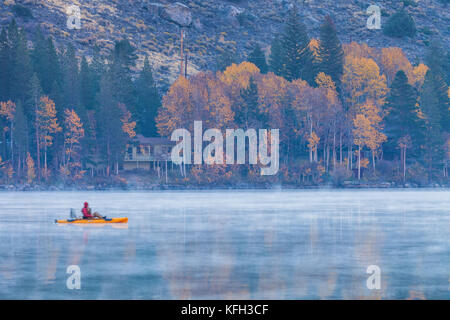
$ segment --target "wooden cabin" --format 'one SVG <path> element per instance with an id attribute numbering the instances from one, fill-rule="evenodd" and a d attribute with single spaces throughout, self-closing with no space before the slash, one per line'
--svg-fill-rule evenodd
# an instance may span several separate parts
<path id="1" fill-rule="evenodd" d="M 156 137 L 145 137 L 141 135 L 137 135 L 134 140 L 128 143 L 123 164 L 123 169 L 127 171 L 134 170 L 150 170 L 160 166 L 162 162 L 171 162 L 171 150 L 175 143 L 166 138 Z"/>

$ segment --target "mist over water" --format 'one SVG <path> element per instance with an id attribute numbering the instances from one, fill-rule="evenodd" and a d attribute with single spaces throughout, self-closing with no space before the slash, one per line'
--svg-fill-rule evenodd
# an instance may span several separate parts
<path id="1" fill-rule="evenodd" d="M 450 271 L 450 190 L 396 190 L 374 190 L 310 191 L 306 190 L 252 191 L 91 192 L 0 192 L 0 299 L 314 299 L 409 299 L 448 299 Z M 69 217 L 70 208 L 75 208 L 79 216 L 83 201 L 88 201 L 93 210 L 110 217 L 129 217 L 128 225 L 56 225 L 53 220 Z M 66 287 L 67 269 L 72 264 L 81 268 L 81 290 L 70 290 Z M 381 268 L 381 290 L 368 290 L 366 268 L 375 264 Z"/>

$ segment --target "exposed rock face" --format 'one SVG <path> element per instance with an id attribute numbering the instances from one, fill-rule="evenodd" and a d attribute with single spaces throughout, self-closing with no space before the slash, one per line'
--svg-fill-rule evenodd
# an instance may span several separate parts
<path id="1" fill-rule="evenodd" d="M 196 29 L 196 30 L 201 31 L 203 30 L 203 25 L 200 20 L 200 19 L 197 18 L 194 22 L 193 24 Z"/>
<path id="2" fill-rule="evenodd" d="M 107 56 L 114 47 L 114 42 L 125 38 L 129 39 L 136 48 L 140 58 L 138 67 L 142 66 L 144 56 L 148 56 L 153 68 L 155 79 L 166 88 L 179 75 L 180 26 L 185 28 L 190 27 L 184 40 L 184 46 L 189 52 L 188 74 L 191 75 L 201 70 L 209 70 L 215 68 L 217 56 L 224 50 L 236 52 L 240 60 L 245 59 L 256 42 L 268 52 L 273 38 L 280 30 L 287 15 L 292 8 L 293 0 L 188 0 L 88 0 L 78 1 L 82 17 L 80 30 L 68 30 L 66 22 L 67 18 L 65 6 L 74 2 L 66 0 L 0 0 L 0 27 L 6 27 L 13 17 L 27 33 L 30 41 L 39 27 L 46 36 L 52 36 L 58 49 L 70 43 L 75 46 L 79 55 L 92 55 L 95 44 L 99 47 L 103 55 Z M 415 5 L 409 5 L 406 9 L 415 20 L 418 31 L 414 38 L 391 38 L 383 34 L 382 30 L 370 30 L 365 26 L 369 15 L 365 12 L 371 1 L 355 0 L 296 0 L 303 21 L 311 38 L 318 38 L 321 23 L 326 15 L 331 15 L 334 19 L 340 40 L 345 44 L 352 41 L 365 42 L 372 47 L 384 47 L 395 46 L 403 49 L 412 62 L 422 62 L 427 48 L 432 39 L 439 39 L 445 51 L 450 49 L 450 30 L 447 25 L 450 18 L 449 6 L 442 0 L 429 0 L 417 1 Z M 375 1 L 382 11 L 381 24 L 385 23 L 390 15 L 403 6 L 403 1 L 379 0 Z M 33 18 L 21 18 L 14 9 L 13 4 L 19 4 L 31 10 Z"/>
<path id="3" fill-rule="evenodd" d="M 230 6 L 228 10 L 228 15 L 231 17 L 236 17 L 240 14 L 244 12 L 244 9 L 233 6 Z"/>
<path id="4" fill-rule="evenodd" d="M 181 3 L 177 2 L 176 3 L 166 6 L 163 11 L 162 9 L 161 16 L 163 18 L 173 22 L 181 26 L 186 27 L 190 26 L 192 22 L 192 16 L 191 9 L 187 6 Z"/>

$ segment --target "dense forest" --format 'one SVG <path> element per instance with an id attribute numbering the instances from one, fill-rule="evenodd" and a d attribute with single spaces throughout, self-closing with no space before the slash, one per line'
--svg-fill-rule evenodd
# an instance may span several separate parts
<path id="1" fill-rule="evenodd" d="M 142 70 L 136 71 L 137 56 L 133 47 L 126 39 L 117 42 L 109 56 L 78 57 L 73 46 L 59 48 L 39 30 L 33 35 L 26 35 L 14 20 L 0 33 L 0 69 L 1 177 L 4 184 L 94 184 L 100 181 L 126 184 L 126 174 L 120 171 L 126 145 L 136 134 L 170 137 L 172 131 L 178 128 L 192 129 L 194 120 L 202 120 L 206 128 L 272 128 L 280 130 L 280 171 L 277 176 L 261 177 L 258 165 L 192 165 L 182 174 L 176 170 L 170 172 L 172 183 L 205 185 L 268 184 L 284 184 L 294 186 L 392 183 L 417 185 L 448 184 L 448 165 L 450 158 L 449 53 L 442 50 L 438 40 L 430 43 L 428 52 L 422 61 L 410 62 L 401 49 L 396 47 L 374 48 L 353 42 L 342 45 L 331 17 L 325 17 L 318 39 L 310 39 L 307 30 L 296 10 L 292 10 L 280 33 L 275 35 L 268 58 L 258 45 L 244 61 L 237 61 L 229 51 L 217 57 L 217 64 L 212 70 L 187 77 L 181 75 L 163 95 L 153 78 L 149 60 L 145 60 Z M 148 179 L 158 179 L 158 175 L 149 174 Z"/>

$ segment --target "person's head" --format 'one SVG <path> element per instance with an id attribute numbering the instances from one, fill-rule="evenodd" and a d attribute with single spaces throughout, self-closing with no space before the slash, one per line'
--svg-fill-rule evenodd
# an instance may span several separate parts
<path id="1" fill-rule="evenodd" d="M 88 208 L 88 202 L 84 202 L 84 207 L 87 208 Z"/>

